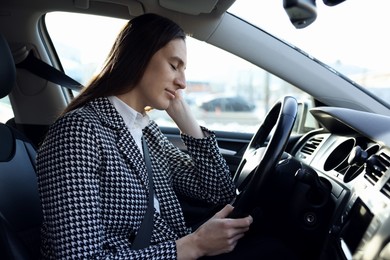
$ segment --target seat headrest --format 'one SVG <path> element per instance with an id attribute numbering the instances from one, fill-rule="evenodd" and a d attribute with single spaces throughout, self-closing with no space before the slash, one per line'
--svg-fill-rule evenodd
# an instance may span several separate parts
<path id="1" fill-rule="evenodd" d="M 7 125 L 0 123 L 0 162 L 6 162 L 10 160 L 14 155 L 15 149 L 15 145 L 14 136 L 11 130 Z"/>
<path id="2" fill-rule="evenodd" d="M 16 79 L 16 70 L 12 54 L 8 44 L 5 38 L 0 33 L 0 98 L 2 98 L 8 95 L 11 91 L 13 86 L 14 86 Z"/>

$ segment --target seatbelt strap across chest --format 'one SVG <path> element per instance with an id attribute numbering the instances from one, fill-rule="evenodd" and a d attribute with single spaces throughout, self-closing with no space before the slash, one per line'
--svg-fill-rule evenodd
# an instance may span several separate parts
<path id="1" fill-rule="evenodd" d="M 148 206 L 143 220 L 139 229 L 132 245 L 132 249 L 141 249 L 149 246 L 153 229 L 154 206 L 154 202 L 153 177 L 151 163 L 150 155 L 149 154 L 149 150 L 145 140 L 142 135 L 142 144 L 144 155 L 144 157 L 147 169 L 149 182 L 149 189 Z"/>

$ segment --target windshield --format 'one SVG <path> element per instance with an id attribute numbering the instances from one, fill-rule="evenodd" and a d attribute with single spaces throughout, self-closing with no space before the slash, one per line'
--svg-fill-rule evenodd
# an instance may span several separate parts
<path id="1" fill-rule="evenodd" d="M 361 0 L 347 0 L 335 6 L 327 6 L 320 0 L 316 0 L 317 12 L 317 18 L 313 23 L 303 29 L 296 29 L 290 21 L 288 16 L 283 7 L 283 1 L 267 0 L 258 1 L 248 0 L 240 0 L 235 2 L 229 10 L 229 12 L 246 20 L 279 38 L 293 45 L 329 66 L 376 95 L 390 105 L 390 38 L 387 34 L 387 26 L 390 22 L 389 9 L 390 11 L 390 0 L 377 0 L 373 1 Z"/>

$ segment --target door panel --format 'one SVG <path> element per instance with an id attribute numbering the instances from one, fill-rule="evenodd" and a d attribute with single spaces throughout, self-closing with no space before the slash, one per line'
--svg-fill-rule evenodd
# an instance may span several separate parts
<path id="1" fill-rule="evenodd" d="M 237 168 L 242 156 L 245 151 L 247 145 L 252 137 L 252 134 L 246 133 L 237 133 L 221 131 L 215 131 L 219 148 L 227 163 L 233 176 Z M 161 127 L 161 130 L 173 144 L 186 153 L 186 148 L 181 139 L 179 130 L 176 128 L 165 127 Z"/>
<path id="2" fill-rule="evenodd" d="M 219 148 L 226 161 L 233 177 L 236 171 L 247 146 L 252 138 L 253 134 L 249 133 L 238 133 L 222 131 L 215 131 Z M 180 137 L 180 133 L 177 128 L 167 127 L 160 127 L 161 130 L 173 144 L 186 153 L 186 148 Z M 301 135 L 292 135 L 290 139 L 285 152 L 289 152 L 294 145 L 299 139 Z"/>

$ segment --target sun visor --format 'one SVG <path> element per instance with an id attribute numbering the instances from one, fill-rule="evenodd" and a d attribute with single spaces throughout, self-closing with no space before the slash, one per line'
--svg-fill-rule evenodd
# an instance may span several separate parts
<path id="1" fill-rule="evenodd" d="M 165 8 L 171 10 L 182 13 L 193 15 L 198 15 L 202 13 L 206 13 L 207 14 L 212 12 L 216 6 L 218 2 L 218 0 L 185 0 L 187 1 L 179 0 L 159 0 L 160 5 Z"/>

